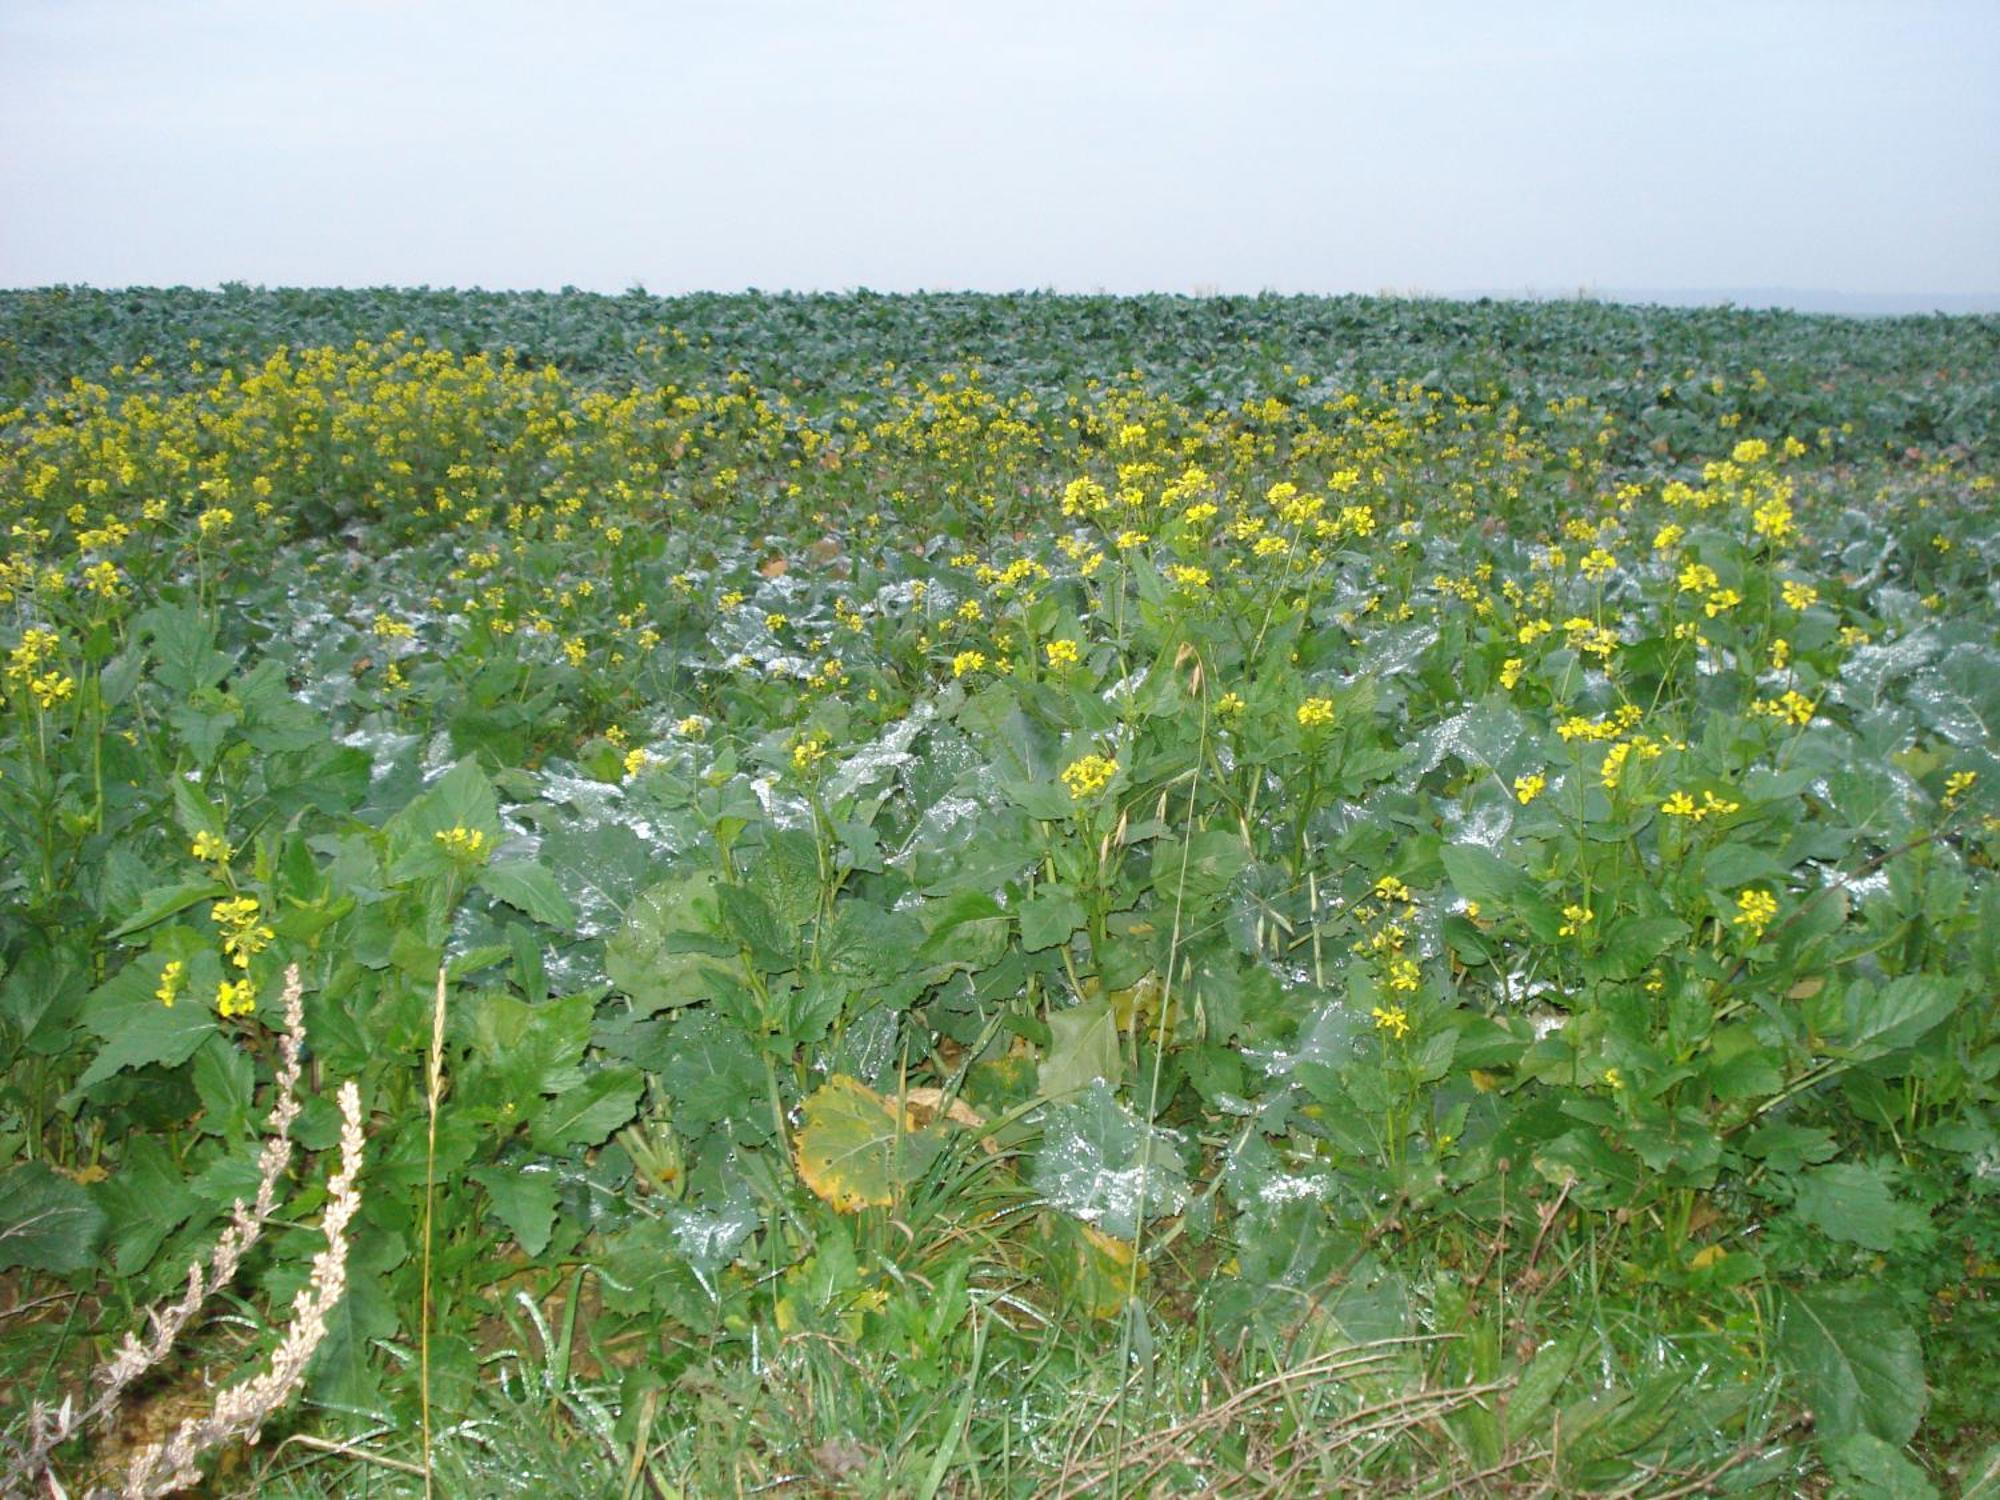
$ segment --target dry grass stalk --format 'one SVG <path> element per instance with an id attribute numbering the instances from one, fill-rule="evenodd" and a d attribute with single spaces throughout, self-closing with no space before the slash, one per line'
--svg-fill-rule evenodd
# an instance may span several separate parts
<path id="1" fill-rule="evenodd" d="M 265 1122 L 267 1137 L 259 1157 L 259 1185 L 251 1203 L 238 1202 L 207 1263 L 191 1263 L 183 1296 L 170 1307 L 149 1309 L 147 1337 L 128 1332 L 121 1347 L 97 1373 L 98 1396 L 80 1407 L 73 1393 L 54 1409 L 39 1401 L 29 1410 L 26 1443 L 0 1477 L 0 1494 L 18 1494 L 32 1483 L 59 1497 L 67 1493 L 48 1463 L 54 1449 L 75 1435 L 107 1424 L 135 1380 L 164 1361 L 182 1332 L 211 1295 L 232 1280 L 275 1209 L 279 1184 L 295 1153 L 290 1133 L 301 1108 L 298 1097 L 304 1036 L 302 985 L 296 964 L 286 972 L 275 1101 Z M 160 1496 L 199 1477 L 193 1460 L 209 1448 L 238 1435 L 254 1443 L 262 1424 L 297 1388 L 308 1360 L 326 1334 L 325 1316 L 346 1289 L 347 1227 L 360 1205 L 358 1181 L 363 1145 L 359 1091 L 351 1081 L 338 1092 L 343 1122 L 340 1169 L 329 1184 L 329 1201 L 323 1223 L 328 1247 L 315 1257 L 311 1279 L 294 1303 L 294 1319 L 265 1371 L 222 1394 L 208 1416 L 184 1422 L 171 1438 L 135 1454 L 119 1494 L 127 1496 Z"/>

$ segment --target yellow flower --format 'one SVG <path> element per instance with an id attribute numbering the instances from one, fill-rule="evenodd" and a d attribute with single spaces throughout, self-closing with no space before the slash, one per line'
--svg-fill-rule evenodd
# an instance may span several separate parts
<path id="1" fill-rule="evenodd" d="M 203 510 L 196 519 L 201 535 L 206 536 L 227 529 L 233 525 L 235 518 L 233 511 L 227 507 L 219 506 Z"/>
<path id="2" fill-rule="evenodd" d="M 1084 756 L 1072 763 L 1061 772 L 1060 777 L 1075 802 L 1083 802 L 1101 793 L 1114 777 L 1118 769 L 1117 762 L 1112 758 L 1094 753 Z"/>
<path id="3" fill-rule="evenodd" d="M 1384 875 L 1378 879 L 1373 888 L 1373 894 L 1378 900 L 1396 902 L 1407 902 L 1411 896 L 1410 888 L 1398 878 L 1392 875 Z"/>
<path id="4" fill-rule="evenodd" d="M 1324 727 L 1331 724 L 1336 716 L 1333 701 L 1326 697 L 1314 696 L 1306 699 L 1297 707 L 1295 717 L 1300 726 L 1310 729 Z"/>
<path id="5" fill-rule="evenodd" d="M 75 685 L 74 679 L 63 673 L 53 671 L 30 679 L 28 685 L 39 707 L 45 711 L 72 696 Z"/>
<path id="6" fill-rule="evenodd" d="M 1238 692 L 1230 691 L 1216 701 L 1215 712 L 1218 718 L 1228 719 L 1240 716 L 1246 707 L 1245 699 Z"/>
<path id="7" fill-rule="evenodd" d="M 1737 912 L 1731 924 L 1745 927 L 1753 941 L 1759 940 L 1777 913 L 1778 907 L 1775 897 L 1769 892 L 1747 889 L 1736 896 Z"/>
<path id="8" fill-rule="evenodd" d="M 1781 595 L 1786 606 L 1796 611 L 1802 611 L 1812 606 L 1818 600 L 1818 591 L 1810 585 L 1798 581 L 1787 580 L 1781 584 Z"/>
<path id="9" fill-rule="evenodd" d="M 225 839 L 206 831 L 200 831 L 193 837 L 191 852 L 194 858 L 219 864 L 226 863 L 233 857 L 234 849 Z"/>
<path id="10" fill-rule="evenodd" d="M 988 659 L 985 654 L 977 650 L 965 650 L 956 654 L 952 663 L 952 671 L 954 678 L 962 677 L 970 673 L 985 669 L 988 664 Z"/>
<path id="11" fill-rule="evenodd" d="M 462 825 L 435 832 L 434 839 L 451 857 L 470 864 L 483 864 L 490 854 L 490 839 L 483 830 L 469 829 Z"/>
<path id="12" fill-rule="evenodd" d="M 691 714 L 677 721 L 673 727 L 676 733 L 689 737 L 699 737 L 705 732 L 706 720 L 698 714 Z"/>
<path id="13" fill-rule="evenodd" d="M 1523 658 L 1508 658 L 1503 662 L 1499 678 L 1503 690 L 1511 691 L 1519 682 L 1524 666 Z"/>
<path id="14" fill-rule="evenodd" d="M 1197 566 L 1176 564 L 1168 567 L 1166 571 L 1170 580 L 1184 588 L 1191 590 L 1203 590 L 1210 586 L 1211 576 L 1208 570 Z"/>
<path id="15" fill-rule="evenodd" d="M 1950 774 L 1946 780 L 1942 805 L 1946 810 L 1954 809 L 1968 790 L 1973 786 L 1977 779 L 1977 771 L 1966 770 Z"/>
<path id="16" fill-rule="evenodd" d="M 1378 1029 L 1388 1031 L 1399 1040 L 1408 1034 L 1410 1027 L 1407 1011 L 1399 1006 L 1376 1006 L 1371 1009 L 1371 1014 Z"/>
<path id="17" fill-rule="evenodd" d="M 1576 936 L 1581 934 L 1582 930 L 1594 920 L 1594 913 L 1590 908 L 1577 904 L 1568 904 L 1563 907 L 1564 922 L 1559 928 L 1559 936 Z"/>
<path id="18" fill-rule="evenodd" d="M 248 978 L 238 981 L 223 981 L 219 984 L 216 997 L 216 1007 L 220 1015 L 225 1018 L 253 1013 L 256 1003 L 253 983 Z"/>
<path id="19" fill-rule="evenodd" d="M 1079 647 L 1075 640 L 1066 638 L 1049 641 L 1045 646 L 1044 651 L 1048 665 L 1052 668 L 1061 668 L 1076 665 L 1080 659 Z"/>
<path id="20" fill-rule="evenodd" d="M 1547 781 L 1543 775 L 1537 773 L 1514 778 L 1513 790 L 1518 802 L 1523 805 L 1529 804 L 1546 789 Z"/>
<path id="21" fill-rule="evenodd" d="M 628 779 L 638 777 L 650 762 L 651 758 L 644 749 L 635 747 L 627 752 L 623 759 L 624 774 Z"/>
<path id="22" fill-rule="evenodd" d="M 791 759 L 794 770 L 803 775 L 809 775 L 816 771 L 825 757 L 830 737 L 825 731 L 816 731 L 797 740 L 792 746 Z"/>
<path id="23" fill-rule="evenodd" d="M 1709 618 L 1713 618 L 1732 609 L 1743 601 L 1743 597 L 1736 589 L 1722 588 L 1710 593 L 1704 605 L 1704 612 Z"/>
<path id="24" fill-rule="evenodd" d="M 1394 991 L 1406 993 L 1415 991 L 1420 987 L 1421 971 L 1416 961 L 1406 956 L 1399 956 L 1391 960 L 1389 968 L 1389 987 Z"/>
<path id="25" fill-rule="evenodd" d="M 185 980 L 185 964 L 179 960 L 169 960 L 163 969 L 159 985 L 154 994 L 164 1007 L 171 1008 L 182 991 Z"/>
<path id="26" fill-rule="evenodd" d="M 1702 814 L 1691 796 L 1684 791 L 1676 791 L 1661 803 L 1661 811 L 1672 816 L 1689 818 L 1699 820 Z"/>

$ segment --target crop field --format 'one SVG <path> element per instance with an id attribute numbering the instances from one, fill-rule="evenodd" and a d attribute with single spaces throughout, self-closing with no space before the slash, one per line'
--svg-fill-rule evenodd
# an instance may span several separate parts
<path id="1" fill-rule="evenodd" d="M 1842 321 L 1774 313 L 1385 300 L 270 292 L 0 292 L 0 1492 L 105 1486 L 287 1496 L 2000 1495 L 2000 318 Z"/>

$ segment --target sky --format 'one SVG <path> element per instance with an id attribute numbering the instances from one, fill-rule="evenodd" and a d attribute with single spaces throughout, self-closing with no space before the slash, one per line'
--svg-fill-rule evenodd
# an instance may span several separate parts
<path id="1" fill-rule="evenodd" d="M 1583 0 L 1368 0 L 1005 0 L 653 0 L 0 0 L 0 286 L 222 284 L 701 290 L 934 290 L 1710 293 L 1773 288 L 2000 303 L 2000 4 L 1992 0 Z"/>

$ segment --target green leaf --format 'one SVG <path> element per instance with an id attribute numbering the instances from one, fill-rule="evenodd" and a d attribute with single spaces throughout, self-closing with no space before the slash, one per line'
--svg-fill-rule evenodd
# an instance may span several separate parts
<path id="1" fill-rule="evenodd" d="M 148 891 L 140 900 L 133 914 L 106 936 L 110 939 L 119 939 L 144 930 L 202 900 L 223 897 L 229 894 L 229 887 L 219 882 L 204 880 L 160 886 Z"/>
<path id="2" fill-rule="evenodd" d="M 636 1069 L 620 1067 L 601 1070 L 587 1076 L 582 1083 L 545 1102 L 530 1125 L 530 1140 L 536 1149 L 554 1156 L 569 1146 L 595 1146 L 633 1118 L 645 1083 Z"/>
<path id="3" fill-rule="evenodd" d="M 698 1136 L 721 1121 L 746 1115 L 758 1107 L 767 1115 L 764 1072 L 752 1047 L 741 1031 L 717 1015 L 704 1011 L 683 1016 L 671 1032 L 672 1053 L 658 1072 L 662 1088 L 672 1097 L 675 1126 L 688 1136 Z"/>
<path id="4" fill-rule="evenodd" d="M 720 966 L 735 967 L 729 948 L 721 943 L 715 874 L 700 872 L 671 879 L 648 888 L 635 899 L 623 927 L 606 942 L 606 971 L 613 984 L 630 999 L 635 1013 L 643 1016 L 710 997 L 714 991 L 713 975 Z"/>
<path id="5" fill-rule="evenodd" d="M 192 1215 L 201 1202 L 187 1185 L 163 1143 L 151 1135 L 134 1136 L 112 1175 L 95 1189 L 97 1204 L 106 1212 L 111 1229 L 113 1268 L 120 1276 L 135 1276 L 149 1263 L 166 1237 Z"/>
<path id="6" fill-rule="evenodd" d="M 1085 1000 L 1064 1010 L 1052 1012 L 1048 1019 L 1052 1042 L 1040 1065 L 1037 1083 L 1042 1096 L 1060 1100 L 1078 1092 L 1100 1079 L 1115 1085 L 1123 1075 L 1119 1035 L 1109 1001 L 1103 999 Z"/>
<path id="7" fill-rule="evenodd" d="M 155 679 L 177 697 L 184 698 L 198 690 L 219 684 L 233 665 L 235 659 L 216 650 L 216 627 L 193 606 L 159 606 L 147 611 L 134 621 L 134 634 L 152 639 Z"/>
<path id="8" fill-rule="evenodd" d="M 490 895 L 545 925 L 564 931 L 573 930 L 576 914 L 550 871 L 529 861 L 510 861 L 489 866 L 481 871 L 477 884 Z"/>
<path id="9" fill-rule="evenodd" d="M 55 1172 L 41 1161 L 18 1165 L 0 1177 L 0 1270 L 20 1267 L 57 1273 L 73 1272 L 90 1264 L 106 1217 L 84 1188 Z"/>
<path id="10" fill-rule="evenodd" d="M 1518 1441 L 1527 1435 L 1532 1425 L 1562 1387 L 1581 1352 L 1583 1340 L 1581 1334 L 1571 1334 L 1554 1341 L 1540 1351 L 1522 1374 L 1506 1404 L 1507 1431 L 1513 1440 Z"/>
<path id="11" fill-rule="evenodd" d="M 1167 903 L 1209 901 L 1224 891 L 1249 862 L 1253 853 L 1241 834 L 1220 830 L 1197 832 L 1187 842 L 1163 839 L 1155 846 L 1152 865 L 1153 885 L 1161 900 Z"/>
<path id="12" fill-rule="evenodd" d="M 213 988 L 214 959 L 205 954 L 190 962 L 188 987 L 174 1006 L 166 1006 L 154 997 L 166 960 L 158 954 L 147 954 L 128 965 L 91 995 L 85 1003 L 84 1020 L 91 1030 L 108 1040 L 67 1096 L 73 1099 L 98 1082 L 123 1070 L 152 1064 L 177 1065 L 188 1060 L 220 1027 L 201 990 Z"/>
<path id="13" fill-rule="evenodd" d="M 1936 1500 L 1938 1492 L 1923 1470 L 1898 1449 L 1869 1432 L 1854 1432 L 1844 1438 L 1822 1443 L 1822 1454 L 1829 1470 L 1841 1486 L 1840 1494 L 1853 1500 Z"/>
<path id="14" fill-rule="evenodd" d="M 1892 1302 L 1875 1289 L 1849 1283 L 1780 1292 L 1777 1354 L 1797 1380 L 1815 1415 L 1818 1433 L 1834 1441 L 1865 1431 L 1896 1447 L 1907 1443 L 1918 1427 L 1926 1402 L 1924 1369 L 1917 1335 L 1902 1321 Z"/>
<path id="15" fill-rule="evenodd" d="M 199 1126 L 204 1134 L 235 1137 L 253 1133 L 255 1066 L 247 1054 L 219 1033 L 209 1038 L 196 1052 L 192 1077 L 204 1112 Z"/>
<path id="16" fill-rule="evenodd" d="M 1125 1108 L 1101 1080 L 1074 1099 L 1051 1107 L 1031 1172 L 1032 1185 L 1051 1206 L 1095 1226 L 1117 1239 L 1133 1240 L 1142 1221 L 1179 1212 L 1187 1204 L 1188 1190 L 1177 1133 L 1147 1125 Z"/>
<path id="17" fill-rule="evenodd" d="M 1085 922 L 1085 914 L 1082 905 L 1067 887 L 1055 886 L 1042 889 L 1015 910 L 1021 925 L 1022 948 L 1028 952 L 1038 952 L 1064 944 Z"/>
<path id="18" fill-rule="evenodd" d="M 1963 987 L 1958 980 L 1929 975 L 1913 975 L 1896 978 L 1873 991 L 1860 983 L 1850 987 L 1845 998 L 1852 1024 L 1837 1054 L 1854 1061 L 1868 1061 L 1912 1045 L 1954 1013 Z"/>
<path id="19" fill-rule="evenodd" d="M 952 972 L 961 969 L 977 971 L 995 963 L 1007 947 L 1010 923 L 1006 912 L 991 895 L 976 891 L 963 891 L 927 906 L 922 912 L 928 931 L 918 953 L 924 963 Z"/>
<path id="20" fill-rule="evenodd" d="M 1630 916 L 1612 923 L 1606 932 L 1601 946 L 1594 956 L 1595 969 L 1604 977 L 1623 980 L 1637 977 L 1658 957 L 1686 937 L 1691 929 L 1687 923 L 1671 916 Z"/>
<path id="21" fill-rule="evenodd" d="M 1001 782 L 1000 789 L 1009 801 L 1033 818 L 1046 821 L 1065 821 L 1075 810 L 1077 805 L 1067 789 L 1059 783 L 1012 779 Z"/>
<path id="22" fill-rule="evenodd" d="M 500 1083 L 506 1101 L 524 1114 L 539 1096 L 563 1092 L 581 1083 L 581 1061 L 589 1040 L 593 1005 L 585 995 L 532 1005 L 495 991 L 477 998 L 472 1017 L 473 1054 L 481 1066 Z"/>
<path id="23" fill-rule="evenodd" d="M 1795 1179 L 1794 1213 L 1832 1239 L 1877 1251 L 1888 1251 L 1903 1235 L 1922 1234 L 1929 1222 L 1921 1210 L 1898 1200 L 1882 1170 L 1869 1165 L 1843 1162 L 1807 1170 Z"/>
<path id="24" fill-rule="evenodd" d="M 557 1198 L 556 1174 L 545 1166 L 515 1165 L 474 1168 L 466 1174 L 487 1191 L 490 1211 L 509 1231 L 529 1257 L 539 1256 L 548 1245 L 553 1225 Z"/>
<path id="25" fill-rule="evenodd" d="M 781 972 L 795 967 L 795 928 L 788 931 L 780 925 L 770 907 L 754 889 L 726 884 L 718 887 L 715 894 L 724 933 L 748 950 L 755 965 L 765 973 Z"/>
<path id="26" fill-rule="evenodd" d="M 500 833 L 497 798 L 489 781 L 473 759 L 459 761 L 385 825 L 390 882 L 401 883 L 441 873 L 454 867 L 453 856 L 437 842 L 437 835 L 457 827 L 485 835 L 489 849 Z"/>
<path id="27" fill-rule="evenodd" d="M 1521 921 L 1535 937 L 1544 942 L 1555 942 L 1562 921 L 1555 905 L 1547 899 L 1525 871 L 1486 848 L 1476 845 L 1445 845 L 1439 854 L 1452 885 L 1464 897 L 1480 904 L 1488 916 L 1511 915 Z"/>

